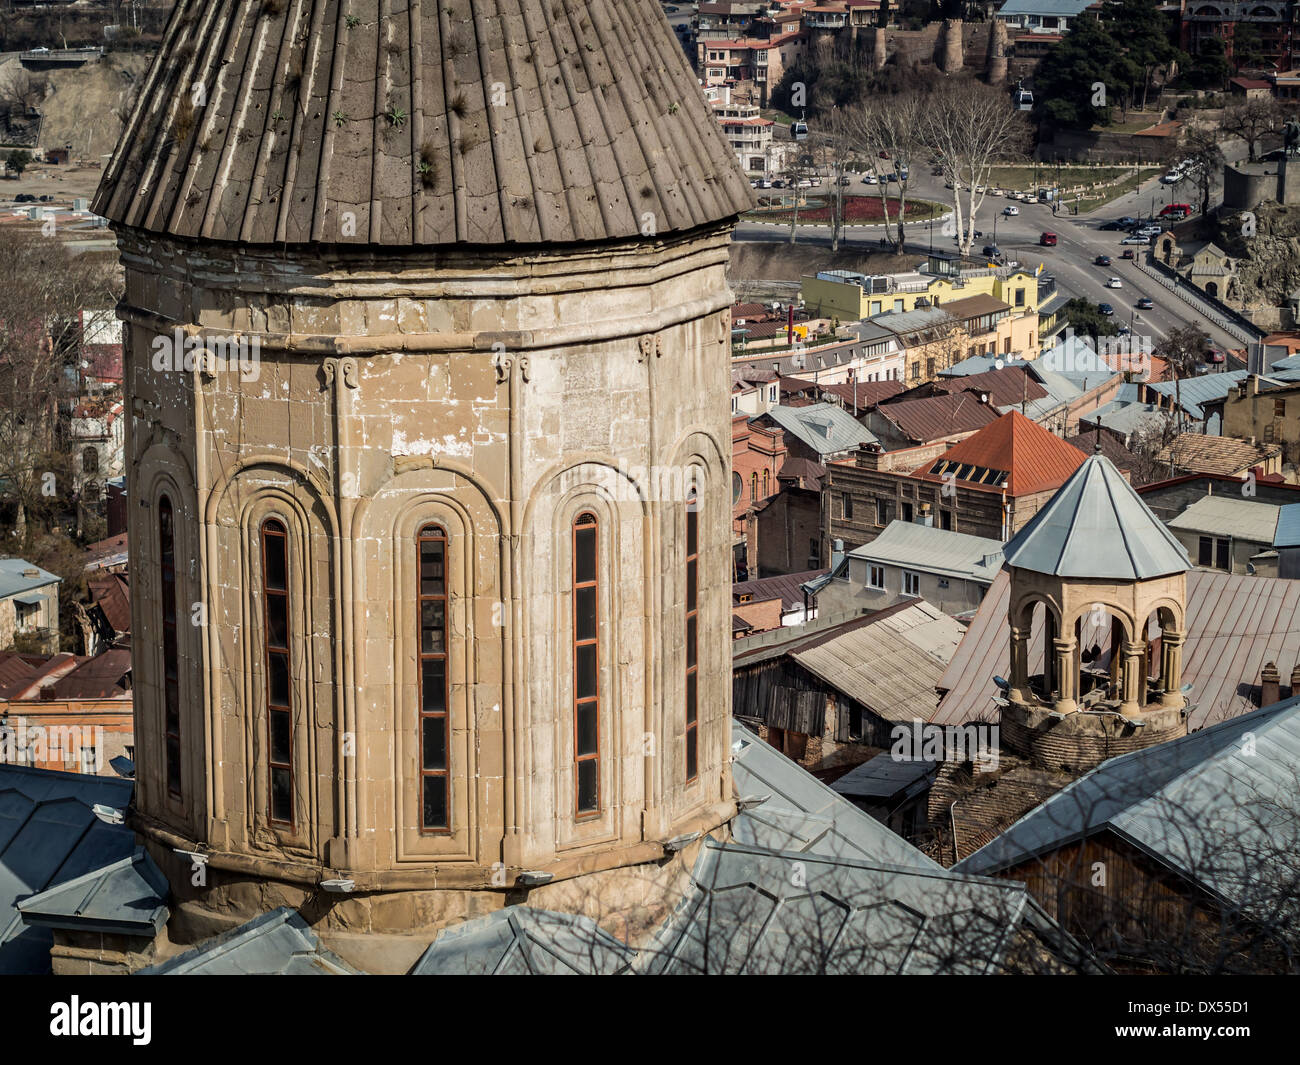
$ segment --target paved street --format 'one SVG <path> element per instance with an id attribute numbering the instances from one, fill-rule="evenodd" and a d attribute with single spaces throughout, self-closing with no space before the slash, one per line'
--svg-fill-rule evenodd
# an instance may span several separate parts
<path id="1" fill-rule="evenodd" d="M 1126 215 L 1144 216 L 1171 202 L 1196 202 L 1200 197 L 1188 181 L 1171 187 L 1160 184 L 1156 172 L 1151 179 L 1113 204 L 1082 216 L 1053 215 L 1049 205 L 1016 203 L 1020 213 L 1015 218 L 1000 215 L 1010 201 L 1000 197 L 986 196 L 976 225 L 986 236 L 976 244 L 996 243 L 1007 256 L 1032 269 L 1043 263 L 1045 272 L 1056 276 L 1059 290 L 1099 303 L 1108 302 L 1115 308 L 1117 322 L 1132 323 L 1133 334 L 1150 336 L 1156 344 L 1172 329 L 1194 319 L 1202 324 L 1217 344 L 1229 348 L 1241 348 L 1241 341 L 1208 322 L 1162 285 L 1120 257 L 1126 246 L 1119 243 L 1126 233 L 1099 230 L 1104 222 Z M 943 237 L 937 222 L 931 234 L 929 225 L 911 227 L 907 250 L 925 254 L 932 238 L 935 249 L 953 250 L 953 239 Z M 788 227 L 742 222 L 736 234 L 740 240 L 779 241 L 788 239 Z M 947 202 L 952 192 L 944 189 L 940 179 L 918 174 L 909 185 L 909 194 L 918 198 Z M 841 244 L 869 246 L 879 242 L 880 227 L 852 227 Z M 799 243 L 830 245 L 827 226 L 799 226 Z M 1056 247 L 1041 247 L 1038 240 L 1044 230 L 1058 234 Z M 1150 311 L 1137 311 L 1136 302 L 1143 297 L 1151 298 L 1156 306 Z M 1098 255 L 1110 255 L 1113 264 L 1108 267 L 1093 265 Z M 1122 289 L 1107 289 L 1104 284 L 1109 277 L 1120 277 Z M 870 190 L 854 178 L 853 194 Z M 1227 154 L 1235 158 L 1235 146 L 1229 145 Z"/>

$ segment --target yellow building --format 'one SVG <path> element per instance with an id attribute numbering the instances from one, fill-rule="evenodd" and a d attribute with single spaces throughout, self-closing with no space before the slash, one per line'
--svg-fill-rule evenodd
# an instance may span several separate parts
<path id="1" fill-rule="evenodd" d="M 953 300 L 983 295 L 993 297 L 1006 303 L 1016 315 L 1038 312 L 1038 280 L 1033 272 L 1022 268 L 992 267 L 964 267 L 951 257 L 936 254 L 929 257 L 925 269 L 890 275 L 868 275 L 847 271 L 824 271 L 802 278 L 801 296 L 808 311 L 817 316 L 838 318 L 842 321 L 856 321 L 891 312 L 904 312 L 942 305 Z"/>

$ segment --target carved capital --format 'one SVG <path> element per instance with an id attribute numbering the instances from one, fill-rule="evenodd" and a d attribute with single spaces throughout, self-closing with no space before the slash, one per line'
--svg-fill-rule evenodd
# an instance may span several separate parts
<path id="1" fill-rule="evenodd" d="M 359 388 L 359 375 L 357 363 L 354 357 L 347 357 L 326 359 L 322 366 L 326 388 L 335 386 L 336 379 L 340 379 L 345 387 L 354 390 Z"/>
<path id="2" fill-rule="evenodd" d="M 645 363 L 652 355 L 657 358 L 662 357 L 662 337 L 658 334 L 647 334 L 639 338 L 638 343 L 639 352 L 638 362 Z"/>

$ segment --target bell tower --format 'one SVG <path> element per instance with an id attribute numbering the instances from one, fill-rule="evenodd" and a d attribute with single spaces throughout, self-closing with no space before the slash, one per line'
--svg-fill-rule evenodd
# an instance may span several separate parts
<path id="1" fill-rule="evenodd" d="M 1186 571 L 1192 567 L 1185 551 L 1107 458 L 1099 454 L 1090 457 L 1035 517 L 1006 546 L 1004 553 L 1009 575 L 1010 677 L 1001 719 L 1003 741 L 1016 752 L 1052 769 L 1083 770 L 1115 755 L 1159 743 L 1186 733 L 1186 700 L 1182 684 L 1182 649 L 1185 638 Z"/>
<path id="2" fill-rule="evenodd" d="M 680 849 L 733 816 L 730 774 L 728 241 L 752 195 L 655 0 L 288 0 L 284 3 L 179 1 L 94 205 L 114 225 L 124 266 L 131 566 L 135 586 L 137 786 L 134 823 L 173 883 L 175 937 L 209 935 L 279 903 L 312 906 L 320 932 L 429 930 L 535 889 L 554 910 L 574 905 L 613 871 L 640 906 L 674 870 Z"/>

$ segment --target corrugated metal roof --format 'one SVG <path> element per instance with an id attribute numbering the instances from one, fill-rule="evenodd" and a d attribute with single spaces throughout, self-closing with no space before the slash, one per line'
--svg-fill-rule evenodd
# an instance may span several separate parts
<path id="1" fill-rule="evenodd" d="M 751 595 L 751 601 L 756 602 L 779 598 L 782 604 L 782 609 L 787 610 L 802 606 L 804 599 L 801 587 L 804 583 L 829 572 L 826 568 L 793 574 L 784 575 L 732 583 L 733 605 L 738 605 L 741 595 Z"/>
<path id="2" fill-rule="evenodd" d="M 1285 678 L 1300 659 L 1300 581 L 1192 569 L 1187 575 L 1186 621 L 1188 633 L 1184 648 L 1183 681 L 1193 686 L 1189 696 L 1189 727 L 1195 729 L 1254 710 L 1259 697 L 1260 674 L 1265 663 L 1274 661 Z M 938 687 L 946 692 L 933 719 L 936 723 L 949 724 L 996 719 L 994 675 L 1009 676 L 1009 575 L 1003 571 L 992 584 Z M 1036 624 L 1030 640 L 1030 674 L 1042 671 L 1041 626 Z"/>
<path id="3" fill-rule="evenodd" d="M 988 371 L 955 377 L 941 377 L 921 388 L 934 388 L 946 392 L 970 391 L 976 393 L 987 392 L 993 405 L 999 407 L 1017 406 L 1024 402 L 1030 402 L 1048 398 L 1048 391 L 1021 365 L 1005 366 Z"/>
<path id="4" fill-rule="evenodd" d="M 900 434 L 908 440 L 920 444 L 978 430 L 997 419 L 999 413 L 988 405 L 980 403 L 977 396 L 964 392 L 890 402 L 880 405 L 872 412 L 872 416 L 884 419 L 896 426 Z"/>
<path id="5" fill-rule="evenodd" d="M 1013 15 L 1077 16 L 1094 4 L 1097 0 L 1008 0 L 997 12 L 999 19 Z"/>
<path id="6" fill-rule="evenodd" d="M 1095 454 L 1087 459 L 1046 505 L 1007 543 L 1004 554 L 1008 566 L 1068 578 L 1112 578 L 1122 580 L 1141 580 L 1185 571 L 1192 567 L 1185 550 L 1107 458 Z"/>
<path id="7" fill-rule="evenodd" d="M 516 905 L 441 931 L 410 972 L 414 975 L 617 975 L 626 974 L 637 951 L 603 930 L 589 917 Z"/>
<path id="8" fill-rule="evenodd" d="M 182 0 L 176 6 L 94 201 L 94 212 L 122 225 L 189 238 L 256 244 L 355 244 L 419 248 L 447 244 L 522 244 L 643 238 L 646 215 L 660 234 L 717 222 L 749 209 L 755 199 L 658 4 L 652 0 L 452 0 L 396 7 L 378 0 L 319 0 L 261 5 Z M 207 85 L 209 96 L 201 109 L 190 105 L 192 84 Z"/>
<path id="9" fill-rule="evenodd" d="M 886 800 L 903 792 L 910 796 L 917 789 L 928 787 L 930 777 L 936 772 L 938 763 L 921 759 L 906 760 L 896 759 L 891 753 L 881 753 L 834 781 L 831 786 L 836 793 L 853 799 Z"/>
<path id="10" fill-rule="evenodd" d="M 1014 497 L 1057 488 L 1065 482 L 1085 460 L 1078 450 L 1015 411 L 1002 415 L 982 429 L 951 447 L 934 462 L 919 468 L 909 476 L 930 481 L 942 481 L 942 477 L 930 472 L 941 463 L 971 466 L 981 469 L 1005 471 L 1007 475 L 1003 485 L 1008 496 Z"/>
<path id="11" fill-rule="evenodd" d="M 894 519 L 873 541 L 850 551 L 847 557 L 912 567 L 928 572 L 991 583 L 1002 566 L 1004 545 L 1000 541 Z"/>
<path id="12" fill-rule="evenodd" d="M 1300 504 L 1289 504 L 1279 508 L 1278 521 L 1272 546 L 1276 548 L 1293 547 L 1300 547 Z"/>
<path id="13" fill-rule="evenodd" d="M 298 912 L 288 907 L 280 907 L 210 940 L 193 949 L 157 965 L 141 970 L 138 975 L 365 975 L 322 946 L 316 934 Z"/>
<path id="14" fill-rule="evenodd" d="M 1107 828 L 1217 896 L 1249 911 L 1275 914 L 1280 885 L 1291 885 L 1294 871 L 1289 862 L 1300 843 L 1300 821 L 1295 817 L 1296 782 L 1300 775 L 1300 699 L 1291 699 L 1163 744 L 1111 759 L 1065 788 L 954 868 L 962 872 L 990 874 Z"/>
<path id="15" fill-rule="evenodd" d="M 792 653 L 792 658 L 827 684 L 890 721 L 929 720 L 937 703 L 936 686 L 947 665 L 948 657 L 930 652 L 910 639 L 907 632 L 890 624 L 891 617 L 874 624 L 850 629 L 831 639 Z M 963 630 L 958 622 L 942 614 L 950 630 L 951 650 L 955 651 Z M 937 613 L 931 608 L 931 621 L 939 621 L 933 615 Z"/>
<path id="16" fill-rule="evenodd" d="M 853 449 L 864 443 L 878 443 L 877 437 L 843 409 L 830 403 L 821 402 L 802 407 L 775 406 L 758 417 L 769 417 L 819 456 L 828 456 Z"/>
<path id="17" fill-rule="evenodd" d="M 18 765 L 0 764 L 0 974 L 42 974 L 50 972 L 51 931 L 47 928 L 25 926 L 16 908 L 17 899 L 37 894 L 132 855 L 136 846 L 133 834 L 126 826 L 104 823 L 91 810 L 97 804 L 125 811 L 131 800 L 133 783 L 120 779 L 37 769 Z"/>
<path id="18" fill-rule="evenodd" d="M 1168 522 L 1169 527 L 1194 532 L 1229 536 L 1272 546 L 1281 508 L 1277 505 L 1212 494 L 1198 499 Z"/>
<path id="19" fill-rule="evenodd" d="M 1202 408 L 1204 404 L 1224 399 L 1229 391 L 1248 376 L 1246 369 L 1203 374 L 1182 378 L 1178 382 L 1170 381 L 1151 383 L 1147 387 L 1172 399 L 1176 394 L 1184 410 L 1192 417 L 1201 420 L 1206 416 Z"/>
<path id="20" fill-rule="evenodd" d="M 1171 417 L 1169 410 L 1163 410 L 1154 404 L 1137 402 L 1131 403 L 1118 400 L 1114 400 L 1081 417 L 1080 425 L 1103 426 L 1112 432 L 1122 434 L 1125 438 L 1146 424 L 1161 425 Z"/>

